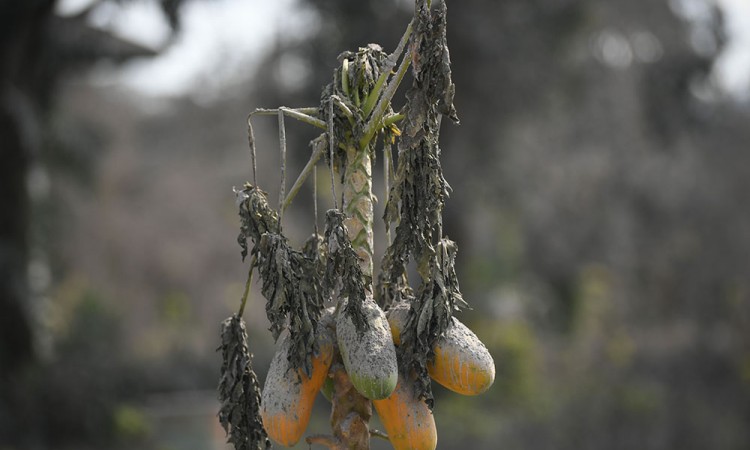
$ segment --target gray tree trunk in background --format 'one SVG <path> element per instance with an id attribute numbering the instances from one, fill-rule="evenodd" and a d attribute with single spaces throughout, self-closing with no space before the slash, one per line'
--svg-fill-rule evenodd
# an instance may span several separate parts
<path id="1" fill-rule="evenodd" d="M 29 81 L 34 78 L 35 62 L 39 53 L 38 45 L 44 25 L 52 11 L 53 0 L 19 2 L 5 1 L 0 8 L 0 204 L 0 301 L 0 385 L 5 386 L 16 370 L 33 359 L 33 341 L 31 327 L 27 310 L 28 290 L 26 274 L 29 254 L 28 248 L 29 200 L 26 188 L 26 176 L 32 157 L 36 140 L 32 133 L 35 123 L 32 108 L 34 92 L 29 89 Z"/>
<path id="2" fill-rule="evenodd" d="M 18 375 L 22 368 L 32 362 L 34 358 L 32 329 L 28 312 L 29 291 L 26 277 L 29 258 L 29 198 L 26 187 L 26 177 L 33 153 L 35 139 L 31 134 L 34 118 L 30 115 L 31 95 L 26 83 L 31 79 L 41 29 L 53 6 L 53 1 L 5 1 L 0 8 L 0 368 L 0 435 L 8 437 L 17 435 L 18 421 L 16 412 L 18 408 L 17 385 L 21 379 Z"/>
<path id="3" fill-rule="evenodd" d="M 27 273 L 32 246 L 32 200 L 27 189 L 27 175 L 35 160 L 43 160 L 43 146 L 50 145 L 55 153 L 55 138 L 47 127 L 61 77 L 72 70 L 90 67 L 92 63 L 105 59 L 120 62 L 133 57 L 152 56 L 157 52 L 112 36 L 106 31 L 89 27 L 87 20 L 89 9 L 76 16 L 62 18 L 54 14 L 55 0 L 0 0 L 0 447 L 44 438 L 22 427 L 25 397 L 29 372 L 23 369 L 34 367 L 34 326 L 30 304 L 31 295 Z M 170 23 L 175 26 L 180 1 L 165 0 L 160 3 Z"/>

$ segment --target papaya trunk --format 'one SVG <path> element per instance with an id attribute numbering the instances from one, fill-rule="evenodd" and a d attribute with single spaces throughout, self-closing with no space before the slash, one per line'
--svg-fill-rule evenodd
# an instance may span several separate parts
<path id="1" fill-rule="evenodd" d="M 371 277 L 373 272 L 373 206 L 372 183 L 372 166 L 369 148 L 361 149 L 351 143 L 347 147 L 347 165 L 344 176 L 344 210 L 347 216 L 345 223 L 354 250 L 361 259 L 361 267 L 364 275 Z"/>
<path id="2" fill-rule="evenodd" d="M 332 409 L 331 418 L 334 435 L 341 444 L 341 450 L 368 450 L 370 437 L 368 424 L 372 414 L 372 403 L 358 392 L 351 382 L 342 364 L 339 360 L 332 369 L 334 384 L 334 391 L 332 399 Z M 332 447 L 338 450 L 340 448 Z"/>
<path id="3" fill-rule="evenodd" d="M 352 246 L 359 257 L 363 274 L 371 278 L 373 271 L 373 207 L 371 158 L 369 148 L 362 149 L 350 142 L 347 146 L 347 166 L 344 173 L 343 208 L 347 216 L 345 223 Z M 354 388 L 342 364 L 338 363 L 334 371 L 334 390 L 331 420 L 334 436 L 343 444 L 343 448 L 353 450 L 369 450 L 370 433 L 368 424 L 372 413 L 372 403 Z M 372 285 L 366 287 L 372 292 Z"/>

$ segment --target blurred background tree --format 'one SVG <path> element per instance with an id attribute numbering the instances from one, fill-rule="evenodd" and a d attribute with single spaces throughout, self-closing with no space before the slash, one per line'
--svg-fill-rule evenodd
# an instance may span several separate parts
<path id="1" fill-rule="evenodd" d="M 449 39 L 461 126 L 444 126 L 444 173 L 454 189 L 446 209 L 446 233 L 460 244 L 458 267 L 464 294 L 474 309 L 461 317 L 489 346 L 499 369 L 496 384 L 486 396 L 467 399 L 435 392 L 440 448 L 629 449 L 744 449 L 750 445 L 750 213 L 747 196 L 750 191 L 750 87 L 727 90 L 720 71 L 730 45 L 733 18 L 711 0 L 508 0 L 501 2 L 470 0 L 449 3 Z M 55 1 L 2 2 L 1 20 L 0 191 L 4 207 L 0 214 L 0 448 L 222 448 L 212 397 L 218 371 L 218 322 L 237 306 L 245 275 L 235 243 L 238 223 L 230 188 L 249 178 L 244 122 L 248 111 L 260 106 L 316 104 L 340 53 L 375 41 L 391 51 L 411 15 L 411 1 L 301 0 L 284 4 L 300 28 L 281 28 L 262 57 L 244 65 L 212 67 L 187 95 L 161 100 L 96 80 L 97 72 L 121 73 L 120 66 L 102 67 L 102 61 L 123 61 L 156 53 L 155 49 L 130 43 L 90 21 L 109 1 L 94 2 L 90 11 L 67 17 L 54 13 Z M 273 120 L 255 130 L 260 147 L 261 185 L 275 195 L 278 160 Z M 260 379 L 273 351 L 263 313 L 247 316 Z M 314 131 L 288 124 L 291 173 L 306 161 Z M 311 231 L 293 229 L 313 212 L 301 193 L 284 226 L 299 243 Z M 313 418 L 324 431 L 328 414 L 322 407 Z M 261 311 L 263 302 L 256 292 L 247 311 Z M 176 24 L 178 2 L 163 2 Z"/>
<path id="2" fill-rule="evenodd" d="M 46 258 L 57 244 L 53 239 L 65 236 L 57 226 L 58 211 L 66 207 L 55 202 L 58 198 L 41 199 L 40 185 L 47 185 L 41 167 L 49 167 L 80 179 L 91 175 L 95 144 L 82 135 L 76 145 L 68 146 L 57 127 L 67 116 L 58 112 L 61 82 L 80 75 L 103 60 L 119 64 L 134 58 L 155 56 L 157 51 L 122 39 L 106 31 L 90 26 L 87 20 L 96 3 L 74 16 L 62 17 L 55 13 L 55 0 L 32 0 L 27 2 L 3 1 L 0 5 L 0 89 L 0 193 L 3 207 L 0 213 L 0 444 L 25 445 L 42 445 L 63 436 L 108 434 L 106 430 L 99 429 L 102 421 L 96 417 L 100 409 L 96 404 L 110 402 L 105 397 L 87 403 L 84 396 L 99 393 L 97 385 L 107 385 L 104 372 L 95 373 L 87 382 L 98 379 L 99 383 L 68 385 L 63 373 L 50 374 L 51 369 L 81 366 L 87 369 L 113 358 L 103 342 L 92 342 L 107 339 L 117 331 L 108 311 L 101 310 L 96 297 L 89 295 L 82 297 L 79 314 L 68 325 L 72 328 L 67 338 L 55 342 L 60 355 L 73 356 L 80 353 L 80 360 L 64 361 L 62 367 L 51 361 L 41 366 L 37 339 L 45 333 L 33 301 L 35 285 L 38 293 L 46 287 L 49 270 Z M 163 0 L 160 5 L 171 27 L 177 29 L 180 0 Z M 47 394 L 54 400 L 70 400 L 70 405 L 57 405 Z M 68 257 L 62 253 L 54 253 L 55 258 Z M 56 393 L 52 386 L 62 389 Z"/>

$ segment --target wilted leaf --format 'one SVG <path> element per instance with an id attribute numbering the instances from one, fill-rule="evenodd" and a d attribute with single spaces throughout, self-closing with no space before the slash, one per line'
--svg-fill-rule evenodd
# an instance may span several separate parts
<path id="1" fill-rule="evenodd" d="M 429 377 L 427 370 L 427 363 L 434 358 L 433 349 L 437 340 L 442 336 L 450 323 L 454 310 L 468 307 L 461 295 L 455 269 L 456 244 L 448 239 L 442 239 L 436 246 L 436 251 L 431 259 L 429 277 L 422 284 L 416 297 L 412 301 L 406 324 L 402 332 L 402 343 L 399 349 L 399 355 L 404 367 L 412 369 L 417 373 L 420 396 L 424 398 L 431 407 L 433 402 Z"/>
<path id="2" fill-rule="evenodd" d="M 248 238 L 255 243 L 260 241 L 261 235 L 267 232 L 277 232 L 279 227 L 278 214 L 269 206 L 266 193 L 256 187 L 246 183 L 242 190 L 235 190 L 240 218 L 240 233 L 238 237 L 238 242 L 242 249 L 241 253 L 243 262 L 248 252 Z"/>
<path id="3" fill-rule="evenodd" d="M 315 350 L 315 333 L 322 310 L 324 301 L 321 283 L 322 267 L 320 256 L 309 248 L 304 253 L 290 247 L 287 239 L 279 232 L 278 215 L 268 204 L 265 193 L 250 185 L 245 185 L 245 189 L 237 192 L 241 221 L 241 231 L 238 240 L 243 249 L 243 258 L 248 252 L 248 239 L 254 244 L 251 252 L 256 258 L 256 263 L 262 282 L 261 291 L 266 299 L 266 313 L 271 325 L 270 330 L 276 340 L 284 329 L 289 329 L 291 342 L 289 356 L 291 367 L 303 369 L 309 376 L 311 369 L 311 356 Z"/>
<path id="4" fill-rule="evenodd" d="M 256 450 L 269 449 L 271 445 L 264 428 L 260 414 L 260 390 L 257 377 L 252 368 L 252 354 L 248 351 L 247 340 L 247 335 L 244 322 L 240 317 L 234 315 L 222 322 L 221 338 L 222 342 L 220 348 L 222 355 L 221 375 L 218 390 L 221 407 L 219 413 L 219 421 L 227 434 L 229 443 L 233 444 L 236 450 Z"/>
<path id="5" fill-rule="evenodd" d="M 454 121 L 459 122 L 452 102 L 455 89 L 451 79 L 450 61 L 445 32 L 445 2 L 441 2 L 432 13 L 424 1 L 419 4 L 411 46 L 414 81 L 408 92 L 402 134 L 399 141 L 398 164 L 395 182 L 391 189 L 384 217 L 387 227 L 397 224 L 394 241 L 385 252 L 376 292 L 379 303 L 387 308 L 391 302 L 405 299 L 411 302 L 408 321 L 402 333 L 402 343 L 399 349 L 400 362 L 407 372 L 412 368 L 418 376 L 419 395 L 432 407 L 433 401 L 427 367 L 435 341 L 443 334 L 451 319 L 454 308 L 465 306 L 460 293 L 454 267 L 456 247 L 454 242 L 442 238 L 442 210 L 450 189 L 444 178 L 440 162 L 439 133 L 441 115 L 446 115 Z M 406 265 L 414 257 L 421 280 L 417 295 L 413 295 L 406 281 Z"/>
<path id="6" fill-rule="evenodd" d="M 370 286 L 371 280 L 362 271 L 359 258 L 352 247 L 344 222 L 344 214 L 336 210 L 328 210 L 326 217 L 325 241 L 327 245 L 327 261 L 324 285 L 327 293 L 332 293 L 340 283 L 340 295 L 348 299 L 345 310 L 351 317 L 358 332 L 366 331 L 369 327 L 362 307 L 366 297 L 366 286 Z"/>

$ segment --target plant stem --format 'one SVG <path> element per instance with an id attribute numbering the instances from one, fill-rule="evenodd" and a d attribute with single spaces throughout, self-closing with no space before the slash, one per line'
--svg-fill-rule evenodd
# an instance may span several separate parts
<path id="1" fill-rule="evenodd" d="M 319 109 L 316 105 L 312 107 L 308 107 L 294 108 L 294 111 L 307 115 L 315 115 L 318 113 Z"/>
<path id="2" fill-rule="evenodd" d="M 248 118 L 248 123 L 252 116 L 257 115 L 263 116 L 276 115 L 281 111 L 285 115 L 324 130 L 326 129 L 326 125 L 324 121 L 306 113 L 313 111 L 317 112 L 317 108 L 308 107 L 302 108 L 294 108 L 280 107 L 278 108 L 269 109 L 263 108 L 258 108 L 251 112 Z"/>
<path id="3" fill-rule="evenodd" d="M 241 300 L 241 304 L 238 313 L 238 317 L 242 318 L 244 310 L 249 294 L 250 287 L 252 282 L 253 274 L 253 270 L 255 266 L 256 262 L 256 257 L 254 254 L 250 261 L 249 271 L 244 290 Z"/>
<path id="4" fill-rule="evenodd" d="M 346 450 L 342 443 L 336 437 L 327 435 L 311 435 L 304 439 L 308 445 L 316 444 L 324 446 L 332 450 Z"/>
<path id="5" fill-rule="evenodd" d="M 329 447 L 337 450 L 340 448 L 350 450 L 369 450 L 370 433 L 368 423 L 372 415 L 372 403 L 367 399 L 359 394 L 352 384 L 341 362 L 335 361 L 330 371 L 334 384 L 334 389 L 332 395 L 332 404 L 331 421 L 335 442 L 340 442 L 343 447 Z"/>
<path id="6" fill-rule="evenodd" d="M 342 90 L 349 98 L 350 94 L 349 83 L 348 75 L 349 61 L 345 58 L 342 63 L 341 80 Z"/>
<path id="7" fill-rule="evenodd" d="M 390 193 L 390 171 L 392 155 L 392 147 L 390 142 L 384 145 L 384 170 L 384 182 L 386 203 L 389 199 Z M 392 242 L 391 230 L 389 224 L 386 224 L 386 233 L 387 245 L 390 246 Z"/>
<path id="8" fill-rule="evenodd" d="M 363 107 L 363 113 L 364 117 L 368 117 L 376 103 L 381 93 L 382 88 L 401 55 L 412 32 L 413 26 L 413 21 L 408 24 L 408 25 L 395 51 L 387 57 L 387 63 L 379 77 L 373 89 L 368 96 Z"/>
<path id="9" fill-rule="evenodd" d="M 366 148 L 381 125 L 381 121 L 389 104 L 402 80 L 411 62 L 411 55 L 408 51 L 404 56 L 396 74 L 391 80 L 364 128 L 363 136 L 359 141 L 360 148 Z"/>
<path id="10" fill-rule="evenodd" d="M 410 22 L 396 52 L 390 56 L 388 68 L 381 75 L 372 91 L 365 97 L 362 113 L 369 118 L 363 133 L 352 132 L 349 138 L 342 142 L 346 156 L 346 165 L 344 169 L 343 202 L 342 208 L 346 215 L 345 223 L 352 246 L 359 257 L 363 274 L 370 279 L 367 288 L 372 293 L 373 257 L 373 207 L 374 197 L 372 193 L 372 140 L 375 134 L 383 125 L 383 117 L 410 63 L 410 56 L 407 52 L 398 71 L 383 90 L 384 85 L 411 35 L 412 27 Z M 368 424 L 372 414 L 372 403 L 354 388 L 342 364 L 338 360 L 330 370 L 334 383 L 331 418 L 333 437 L 317 437 L 307 441 L 324 444 L 332 449 L 369 450 L 371 436 L 384 437 L 381 433 L 369 430 Z M 359 86 L 348 86 L 348 64 L 346 59 L 342 67 L 342 89 L 347 96 L 354 101 L 355 106 L 359 106 Z M 393 123 L 401 118 L 394 115 L 388 118 Z M 332 118 L 333 100 L 329 105 L 329 114 Z M 337 105 L 349 116 L 339 99 Z M 358 142 L 353 136 L 364 136 Z M 329 130 L 329 135 L 333 136 L 333 130 Z"/>
<path id="11" fill-rule="evenodd" d="M 401 113 L 397 113 L 397 114 L 390 115 L 383 119 L 383 125 L 386 127 L 402 120 L 405 118 L 405 115 Z"/>
<path id="12" fill-rule="evenodd" d="M 283 210 L 284 212 L 283 204 L 286 198 L 285 192 L 286 176 L 286 137 L 284 119 L 284 111 L 279 107 L 278 114 L 278 118 L 279 138 L 281 158 L 281 167 L 279 195 L 279 231 L 282 227 Z"/>
<path id="13" fill-rule="evenodd" d="M 374 437 L 389 441 L 389 437 L 386 433 L 379 430 L 372 429 L 370 432 L 371 437 Z"/>
<path id="14" fill-rule="evenodd" d="M 295 197 L 323 154 L 326 150 L 326 146 L 320 144 L 315 146 L 315 150 L 308 161 L 286 196 L 281 206 L 280 212 L 284 212 L 291 204 Z"/>
<path id="15" fill-rule="evenodd" d="M 247 121 L 248 129 L 248 143 L 251 155 L 252 168 L 253 184 L 257 188 L 257 161 L 254 135 L 252 125 L 249 116 Z"/>
<path id="16" fill-rule="evenodd" d="M 334 209 L 338 209 L 336 197 L 334 169 L 334 143 L 335 137 L 333 123 L 333 102 L 329 100 L 328 107 L 328 117 L 327 124 L 329 155 L 329 167 L 331 183 L 331 191 Z"/>
<path id="17" fill-rule="evenodd" d="M 353 247 L 360 259 L 360 264 L 364 275 L 372 277 L 373 271 L 373 205 L 372 182 L 372 163 L 369 148 L 360 149 L 353 143 L 348 143 L 347 148 L 347 166 L 344 173 L 344 202 L 343 209 L 346 214 L 345 224 Z"/>
<path id="18" fill-rule="evenodd" d="M 351 126 L 354 127 L 356 123 L 353 112 L 346 106 L 338 96 L 332 94 L 331 99 L 341 110 L 347 118 Z"/>

